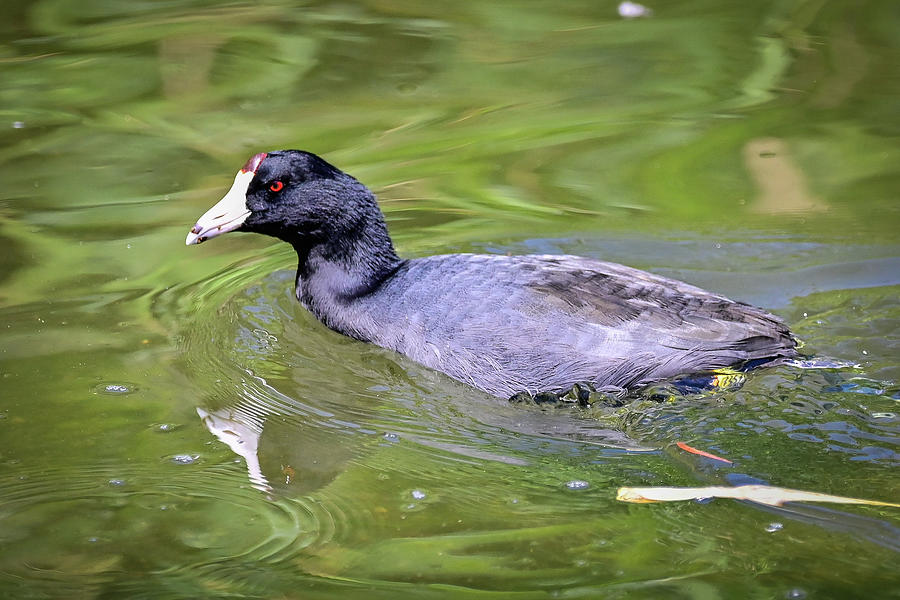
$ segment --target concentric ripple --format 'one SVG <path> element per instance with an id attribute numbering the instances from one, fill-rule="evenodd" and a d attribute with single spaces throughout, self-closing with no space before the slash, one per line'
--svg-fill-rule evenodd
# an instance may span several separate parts
<path id="1" fill-rule="evenodd" d="M 486 396 L 389 351 L 358 342 L 328 330 L 299 305 L 293 295 L 293 271 L 272 271 L 278 255 L 273 254 L 217 282 L 215 277 L 178 293 L 194 300 L 179 300 L 189 325 L 182 334 L 186 371 L 205 393 L 199 399 L 203 413 L 230 414 L 251 429 L 258 429 L 263 447 L 271 429 L 292 422 L 299 438 L 304 432 L 315 437 L 323 432 L 340 433 L 344 442 L 334 453 L 355 456 L 360 446 L 373 443 L 359 438 L 390 434 L 432 450 L 438 455 L 450 453 L 515 463 L 527 462 L 535 446 L 572 443 L 586 444 L 601 453 L 606 449 L 641 448 L 626 436 L 571 413 L 554 415 L 531 411 Z"/>
<path id="2" fill-rule="evenodd" d="M 306 548 L 327 542 L 333 534 L 332 518 L 316 504 L 300 499 L 267 500 L 245 482 L 239 466 L 136 466 L 111 464 L 72 469 L 15 469 L 0 482 L 0 538 L 3 544 L 15 544 L 17 553 L 5 553 L 0 569 L 5 586 L 15 580 L 34 590 L 47 582 L 59 594 L 58 581 L 66 581 L 74 590 L 99 585 L 116 574 L 140 564 L 146 570 L 160 573 L 193 572 L 205 566 L 232 561 L 248 564 L 258 561 L 277 562 L 291 558 Z M 56 551 L 48 552 L 44 542 L 48 536 L 56 538 Z"/>

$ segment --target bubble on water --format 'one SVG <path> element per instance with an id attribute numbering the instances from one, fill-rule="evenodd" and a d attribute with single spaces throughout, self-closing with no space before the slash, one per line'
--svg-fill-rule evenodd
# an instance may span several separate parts
<path id="1" fill-rule="evenodd" d="M 177 429 L 178 425 L 170 423 L 163 423 L 155 426 L 155 430 L 162 433 L 166 433 L 171 432 Z"/>
<path id="2" fill-rule="evenodd" d="M 581 490 L 588 489 L 590 486 L 589 482 L 582 480 L 573 480 L 566 482 L 565 486 L 569 489 L 574 490 Z"/>
<path id="3" fill-rule="evenodd" d="M 420 489 L 412 489 L 404 492 L 401 501 L 400 507 L 402 512 L 418 512 L 427 509 L 429 505 L 434 504 L 435 498 L 431 497 L 424 491 Z"/>
<path id="4" fill-rule="evenodd" d="M 25 127 L 25 122 L 21 121 L 16 121 L 12 122 L 12 127 L 16 129 L 21 129 Z"/>
<path id="5" fill-rule="evenodd" d="M 125 395 L 133 393 L 137 389 L 134 385 L 124 382 L 119 382 L 117 383 L 103 383 L 99 384 L 94 387 L 94 393 L 109 395 Z"/>
<path id="6" fill-rule="evenodd" d="M 765 530 L 770 533 L 776 532 L 782 530 L 784 526 L 781 522 L 772 522 L 766 526 Z"/>
<path id="7" fill-rule="evenodd" d="M 171 462 L 181 465 L 187 465 L 196 463 L 199 460 L 200 456 L 196 454 L 176 454 L 171 457 Z"/>
<path id="8" fill-rule="evenodd" d="M 115 479 L 109 479 L 108 484 L 111 486 L 117 487 L 121 487 L 126 485 L 126 481 L 122 479 L 113 478 Z"/>
<path id="9" fill-rule="evenodd" d="M 398 435 L 399 434 L 387 432 L 389 433 L 384 433 L 383 438 L 388 441 L 392 442 L 396 442 L 400 440 L 400 436 Z"/>
<path id="10" fill-rule="evenodd" d="M 790 590 L 786 593 L 784 597 L 789 600 L 804 600 L 807 596 L 807 592 L 801 588 L 795 588 Z"/>

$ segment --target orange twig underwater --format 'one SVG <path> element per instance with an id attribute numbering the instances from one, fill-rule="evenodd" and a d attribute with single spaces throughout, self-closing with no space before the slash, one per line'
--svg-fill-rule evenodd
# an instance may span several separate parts
<path id="1" fill-rule="evenodd" d="M 707 452 L 694 448 L 680 441 L 675 443 L 679 448 L 687 452 L 708 458 L 724 462 L 729 464 L 733 464 L 733 461 L 729 460 Z"/>

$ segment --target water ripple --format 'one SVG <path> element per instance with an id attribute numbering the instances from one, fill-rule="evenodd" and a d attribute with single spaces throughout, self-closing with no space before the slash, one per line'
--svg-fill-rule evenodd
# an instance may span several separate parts
<path id="1" fill-rule="evenodd" d="M 255 561 L 277 562 L 289 559 L 306 548 L 327 542 L 332 535 L 334 518 L 318 503 L 294 499 L 266 499 L 255 489 L 241 483 L 242 475 L 231 465 L 191 468 L 173 465 L 171 469 L 109 464 L 62 469 L 15 469 L 0 482 L 2 508 L 0 526 L 4 543 L 14 543 L 20 548 L 16 555 L 6 554 L 0 570 L 26 581 L 40 581 L 52 577 L 86 584 L 103 579 L 103 573 L 118 572 L 137 562 L 156 572 L 193 571 L 204 566 L 238 559 L 246 565 Z M 147 555 L 143 549 L 156 538 L 166 538 L 166 554 Z M 37 541 L 49 535 L 55 536 L 58 551 L 49 556 Z"/>

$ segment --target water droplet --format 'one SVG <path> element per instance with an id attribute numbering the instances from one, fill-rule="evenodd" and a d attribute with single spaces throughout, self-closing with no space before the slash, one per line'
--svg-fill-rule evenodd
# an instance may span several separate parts
<path id="1" fill-rule="evenodd" d="M 579 490 L 588 489 L 590 486 L 589 482 L 582 480 L 571 480 L 565 484 L 568 489 L 575 490 Z"/>
<path id="2" fill-rule="evenodd" d="M 425 493 L 419 490 L 412 490 L 411 495 L 414 499 L 418 500 L 422 500 L 426 497 Z"/>
<path id="3" fill-rule="evenodd" d="M 784 525 L 779 522 L 773 522 L 766 526 L 765 530 L 771 533 L 779 531 L 783 529 Z"/>

